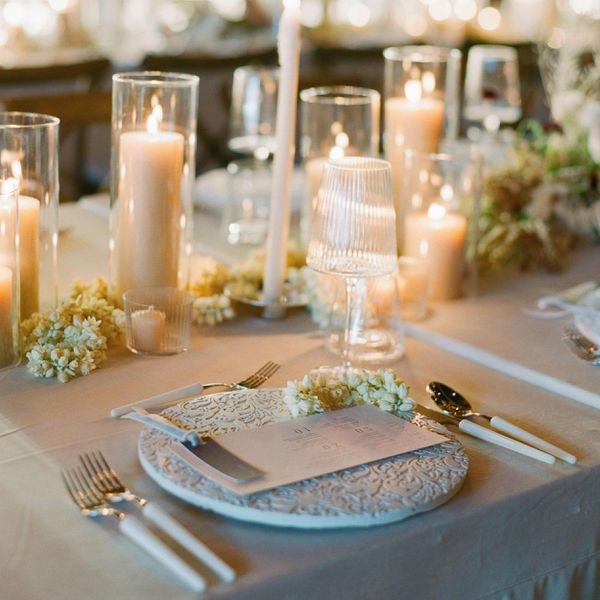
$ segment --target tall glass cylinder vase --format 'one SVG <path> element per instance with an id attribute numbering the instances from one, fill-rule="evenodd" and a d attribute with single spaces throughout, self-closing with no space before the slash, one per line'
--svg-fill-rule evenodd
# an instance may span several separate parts
<path id="1" fill-rule="evenodd" d="M 403 255 L 426 260 L 428 271 L 428 297 L 434 300 L 447 300 L 460 297 L 465 290 L 465 276 L 469 276 L 467 282 L 471 292 L 475 292 L 477 274 L 475 256 L 478 239 L 478 226 L 480 207 L 481 181 L 481 164 L 477 152 L 467 147 L 461 153 L 457 150 L 454 154 L 422 153 L 411 150 L 405 152 L 403 195 L 407 199 L 406 206 Z"/>
<path id="2" fill-rule="evenodd" d="M 19 360 L 20 292 L 19 285 L 20 275 L 17 239 L 18 235 L 18 180 L 13 178 L 0 179 L 0 378 L 4 370 L 17 364 Z"/>
<path id="3" fill-rule="evenodd" d="M 58 278 L 57 273 L 58 251 L 58 204 L 59 200 L 58 157 L 59 119 L 51 116 L 32 113 L 6 112 L 0 114 L 0 167 L 5 174 L 19 181 L 19 237 L 20 293 L 21 319 L 26 319 L 42 307 L 55 306 L 58 299 Z"/>
<path id="4" fill-rule="evenodd" d="M 460 50 L 430 46 L 390 47 L 384 50 L 385 68 L 385 92 L 384 115 L 385 119 L 384 142 L 386 159 L 392 164 L 394 199 L 397 215 L 398 243 L 402 244 L 404 209 L 401 189 L 403 177 L 404 151 L 408 149 L 423 152 L 439 152 L 442 140 L 451 140 L 456 137 L 458 129 L 461 54 Z"/>
<path id="5" fill-rule="evenodd" d="M 112 289 L 121 297 L 123 293 L 132 288 L 163 286 L 186 288 L 189 283 L 189 261 L 192 251 L 193 222 L 192 187 L 195 175 L 196 121 L 199 79 L 195 76 L 177 73 L 139 72 L 113 75 L 113 100 L 111 178 L 110 275 Z"/>
<path id="6" fill-rule="evenodd" d="M 380 95 L 376 90 L 349 86 L 328 86 L 302 90 L 300 94 L 302 127 L 301 150 L 304 162 L 306 181 L 306 195 L 302 210 L 301 233 L 303 240 L 308 240 L 310 219 L 317 195 L 325 162 L 329 158 L 338 158 L 344 156 L 378 156 L 380 139 Z"/>

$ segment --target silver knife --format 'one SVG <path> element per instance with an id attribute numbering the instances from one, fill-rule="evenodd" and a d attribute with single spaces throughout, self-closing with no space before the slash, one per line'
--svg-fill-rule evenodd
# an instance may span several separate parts
<path id="1" fill-rule="evenodd" d="M 222 446 L 214 438 L 202 438 L 202 443 L 196 447 L 187 441 L 179 442 L 178 446 L 185 448 L 185 450 L 201 461 L 221 474 L 239 483 L 247 482 L 264 476 L 265 472 L 258 468 L 248 463 Z M 178 456 L 184 458 L 181 453 L 177 452 Z"/>
<path id="2" fill-rule="evenodd" d="M 549 464 L 555 464 L 555 457 L 545 452 L 509 437 L 503 435 L 493 430 L 473 422 L 467 419 L 462 419 L 441 413 L 435 410 L 430 409 L 421 405 L 416 405 L 415 410 L 443 424 L 451 423 L 458 426 L 460 431 L 487 442 L 504 448 L 540 461 Z"/>
<path id="3" fill-rule="evenodd" d="M 143 409 L 137 408 L 121 417 L 139 422 L 164 433 L 178 442 L 178 446 L 186 450 L 176 453 L 183 459 L 188 451 L 196 458 L 225 476 L 237 482 L 246 482 L 265 475 L 265 472 L 251 465 L 222 446 L 212 438 L 202 437 L 196 431 L 183 429 L 179 427 L 161 415 L 149 413 Z"/>

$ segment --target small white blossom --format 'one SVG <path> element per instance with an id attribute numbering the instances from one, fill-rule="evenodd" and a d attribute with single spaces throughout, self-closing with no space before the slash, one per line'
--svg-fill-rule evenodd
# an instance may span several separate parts
<path id="1" fill-rule="evenodd" d="M 379 370 L 375 373 L 362 369 L 328 368 L 322 367 L 311 371 L 300 380 L 288 382 L 284 394 L 284 401 L 293 417 L 305 416 L 330 410 L 370 403 L 384 411 L 396 413 L 413 410 L 414 402 L 409 396 L 409 390 L 405 383 L 397 378 L 396 374 L 390 370 Z"/>

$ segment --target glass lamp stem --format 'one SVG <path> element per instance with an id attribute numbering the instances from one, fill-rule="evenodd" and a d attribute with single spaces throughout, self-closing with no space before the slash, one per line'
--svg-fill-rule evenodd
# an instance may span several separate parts
<path id="1" fill-rule="evenodd" d="M 366 291 L 366 286 L 364 281 L 356 277 L 346 277 L 346 302 L 344 335 L 343 356 L 343 365 L 346 369 L 351 366 L 352 346 L 356 343 L 356 339 L 362 329 L 363 307 Z"/>

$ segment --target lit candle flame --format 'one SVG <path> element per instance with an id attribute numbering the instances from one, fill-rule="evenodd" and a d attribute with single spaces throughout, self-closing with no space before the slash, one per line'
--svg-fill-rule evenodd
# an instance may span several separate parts
<path id="1" fill-rule="evenodd" d="M 410 80 L 405 83 L 404 90 L 405 96 L 409 101 L 413 102 L 417 102 L 421 99 L 422 95 L 422 83 L 418 80 Z"/>
<path id="2" fill-rule="evenodd" d="M 152 112 L 148 118 L 147 123 L 147 130 L 149 133 L 153 133 L 157 132 L 159 128 L 159 124 L 162 122 L 163 114 L 162 106 L 158 104 L 153 107 Z"/>
<path id="3" fill-rule="evenodd" d="M 428 210 L 428 215 L 429 219 L 436 221 L 443 219 L 446 214 L 446 209 L 443 205 L 436 203 L 432 203 Z"/>
<path id="4" fill-rule="evenodd" d="M 422 86 L 424 91 L 428 93 L 432 93 L 435 89 L 436 85 L 436 79 L 434 74 L 430 71 L 426 71 L 422 77 Z"/>

